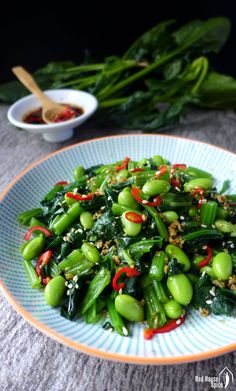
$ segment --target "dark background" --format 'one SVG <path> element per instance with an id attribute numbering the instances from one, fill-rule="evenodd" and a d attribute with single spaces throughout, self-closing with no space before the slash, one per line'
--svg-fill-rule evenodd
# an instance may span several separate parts
<path id="1" fill-rule="evenodd" d="M 236 76 L 236 58 L 235 53 L 236 31 L 236 3 L 232 0 L 218 1 L 172 1 L 162 0 L 162 2 L 152 1 L 132 2 L 127 0 L 126 2 L 118 1 L 110 1 L 107 6 L 102 2 L 50 2 L 50 6 L 43 3 L 33 3 L 23 8 L 22 3 L 17 7 L 10 4 L 6 13 L 2 13 L 0 30 L 1 38 L 0 83 L 12 79 L 10 68 L 15 65 L 23 65 L 31 72 L 51 61 L 62 60 L 71 60 L 77 62 L 82 60 L 86 49 L 88 49 L 96 59 L 102 59 L 103 55 L 122 54 L 135 38 L 158 22 L 167 19 L 177 19 L 177 26 L 194 19 L 205 19 L 215 16 L 226 16 L 230 18 L 232 25 L 230 38 L 220 54 L 212 57 L 212 63 L 219 71 Z M 5 19 L 4 28 L 2 23 Z"/>

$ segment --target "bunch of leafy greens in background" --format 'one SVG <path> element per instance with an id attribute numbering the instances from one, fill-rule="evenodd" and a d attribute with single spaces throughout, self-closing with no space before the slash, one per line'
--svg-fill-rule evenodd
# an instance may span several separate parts
<path id="1" fill-rule="evenodd" d="M 87 60 L 79 66 L 71 62 L 51 63 L 35 72 L 34 76 L 42 88 L 67 88 L 82 89 L 95 94 L 99 101 L 99 109 L 97 113 L 100 123 L 104 124 L 111 120 L 123 127 L 141 129 L 145 131 L 154 131 L 177 122 L 189 105 L 215 109 L 236 109 L 236 80 L 229 76 L 212 71 L 206 54 L 213 52 L 218 53 L 228 37 L 230 30 L 230 21 L 222 16 L 204 21 L 195 20 L 174 31 L 174 20 L 164 21 L 145 33 L 133 43 L 122 57 L 113 56 L 104 59 L 103 63 L 95 63 Z M 16 80 L 0 87 L 0 101 L 10 103 L 29 93 Z"/>

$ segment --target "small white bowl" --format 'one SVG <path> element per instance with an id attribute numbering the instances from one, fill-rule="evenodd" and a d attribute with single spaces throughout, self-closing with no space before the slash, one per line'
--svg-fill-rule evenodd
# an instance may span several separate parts
<path id="1" fill-rule="evenodd" d="M 58 123 L 34 125 L 23 122 L 23 116 L 27 113 L 41 106 L 41 105 L 37 98 L 33 95 L 27 96 L 19 100 L 10 107 L 7 114 L 9 121 L 15 126 L 34 133 L 41 133 L 46 141 L 53 142 L 62 142 L 72 137 L 74 128 L 77 127 L 87 120 L 95 111 L 98 105 L 97 99 L 92 95 L 84 91 L 68 89 L 59 89 L 57 90 L 50 90 L 44 91 L 47 96 L 56 102 L 61 103 L 65 103 L 78 106 L 83 109 L 83 114 L 73 119 Z"/>

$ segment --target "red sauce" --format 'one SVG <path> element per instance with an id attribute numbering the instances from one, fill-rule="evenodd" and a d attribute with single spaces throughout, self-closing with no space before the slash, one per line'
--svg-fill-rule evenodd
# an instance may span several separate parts
<path id="1" fill-rule="evenodd" d="M 57 122 L 63 122 L 77 117 L 83 114 L 83 110 L 81 107 L 73 105 L 65 104 L 65 112 L 59 117 L 54 121 Z M 45 123 L 42 117 L 42 107 L 35 109 L 27 113 L 23 116 L 23 122 L 31 124 L 39 125 L 40 124 L 47 124 Z"/>

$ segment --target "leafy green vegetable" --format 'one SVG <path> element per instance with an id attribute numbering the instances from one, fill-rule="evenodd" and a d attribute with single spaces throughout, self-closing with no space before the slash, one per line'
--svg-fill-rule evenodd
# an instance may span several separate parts
<path id="1" fill-rule="evenodd" d="M 211 280 L 208 275 L 203 275 L 196 284 L 194 290 L 193 303 L 195 308 L 206 308 L 211 313 L 218 315 L 226 315 L 234 317 L 236 316 L 236 296 L 233 292 L 228 289 L 219 288 L 212 284 Z M 210 291 L 211 291 L 214 286 L 214 295 L 212 295 Z"/>
<path id="2" fill-rule="evenodd" d="M 161 247 L 162 243 L 162 238 L 160 237 L 156 238 L 158 239 L 150 240 L 142 240 L 132 244 L 129 246 L 129 250 L 130 254 L 135 260 L 139 260 L 143 254 L 150 252 L 153 246 L 157 245 L 155 246 Z"/>

